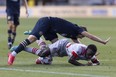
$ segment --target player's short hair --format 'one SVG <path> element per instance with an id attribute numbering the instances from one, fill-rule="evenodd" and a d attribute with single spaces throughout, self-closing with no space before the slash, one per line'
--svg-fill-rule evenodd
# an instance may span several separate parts
<path id="1" fill-rule="evenodd" d="M 93 51 L 89 52 L 92 54 L 90 55 L 95 55 L 97 51 L 97 49 L 96 45 L 92 44 L 89 44 L 87 48 L 87 49 L 91 49 Z"/>
<path id="2" fill-rule="evenodd" d="M 87 28 L 83 26 L 79 26 L 85 31 L 87 31 Z"/>
<path id="3" fill-rule="evenodd" d="M 79 26 L 81 28 L 85 31 L 87 31 L 87 28 L 83 26 Z M 77 24 L 74 25 L 78 26 Z"/>

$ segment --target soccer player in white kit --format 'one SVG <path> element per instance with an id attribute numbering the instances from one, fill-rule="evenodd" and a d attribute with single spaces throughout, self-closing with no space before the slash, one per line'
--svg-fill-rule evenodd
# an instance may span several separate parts
<path id="1" fill-rule="evenodd" d="M 42 47 L 39 49 L 35 48 L 31 48 L 27 47 L 23 50 L 25 51 L 28 52 L 35 54 L 39 56 L 42 56 L 40 57 L 36 60 L 36 64 L 51 64 L 52 62 L 52 57 L 56 56 L 61 57 L 67 56 L 69 57 L 68 62 L 74 65 L 79 66 L 86 66 L 95 65 L 99 65 L 100 63 L 96 57 L 95 55 L 97 51 L 97 49 L 95 45 L 93 44 L 91 44 L 87 46 L 83 44 L 75 43 L 68 42 L 70 41 L 67 39 L 63 39 L 59 40 L 52 44 L 48 45 L 48 47 L 46 47 L 46 43 L 43 41 L 37 43 Z M 79 60 L 83 60 L 92 61 L 88 63 L 87 64 L 83 64 L 77 61 Z"/>
<path id="2" fill-rule="evenodd" d="M 91 44 L 87 46 L 83 44 L 74 43 L 68 42 L 70 41 L 66 39 L 62 39 L 60 40 L 59 40 L 54 43 L 50 45 L 49 44 L 50 54 L 53 56 L 60 56 L 58 57 L 68 56 L 69 57 L 68 62 L 74 65 L 80 66 L 93 65 L 99 65 L 100 63 L 96 57 L 95 55 L 97 51 L 97 49 L 95 45 Z M 88 60 L 92 61 L 86 64 L 79 63 L 78 60 L 85 60 L 90 61 Z M 44 63 L 44 57 L 43 59 L 39 58 L 38 59 L 39 62 L 41 60 L 42 63 Z M 48 50 L 47 52 L 46 50 L 47 54 L 46 57 L 48 54 Z"/>

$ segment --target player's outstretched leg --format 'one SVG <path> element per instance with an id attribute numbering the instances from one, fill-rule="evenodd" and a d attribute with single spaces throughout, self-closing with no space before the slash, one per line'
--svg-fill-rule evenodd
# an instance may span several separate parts
<path id="1" fill-rule="evenodd" d="M 8 57 L 8 64 L 11 65 L 12 65 L 15 59 L 15 56 L 20 52 L 25 49 L 26 46 L 32 43 L 27 39 L 23 40 L 25 41 L 22 41 L 16 49 L 16 50 L 10 53 Z"/>

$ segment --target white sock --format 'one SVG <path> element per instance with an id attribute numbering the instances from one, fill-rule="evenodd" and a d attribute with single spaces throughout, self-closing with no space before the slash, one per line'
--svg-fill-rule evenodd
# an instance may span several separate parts
<path id="1" fill-rule="evenodd" d="M 32 53 L 38 55 L 39 54 L 41 50 L 36 48 L 33 48 L 27 47 L 23 50 L 30 53 Z"/>
<path id="2" fill-rule="evenodd" d="M 18 55 L 17 54 L 14 50 L 11 54 L 14 56 Z"/>
<path id="3" fill-rule="evenodd" d="M 23 50 L 30 53 L 32 53 L 33 52 L 33 50 L 32 52 L 33 48 L 27 47 Z"/>

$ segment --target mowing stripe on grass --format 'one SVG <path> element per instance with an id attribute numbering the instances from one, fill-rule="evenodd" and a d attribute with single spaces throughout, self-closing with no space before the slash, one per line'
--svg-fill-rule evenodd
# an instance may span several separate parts
<path id="1" fill-rule="evenodd" d="M 52 72 L 48 71 L 36 70 L 27 70 L 23 69 L 9 68 L 0 68 L 0 70 L 10 71 L 14 71 L 27 72 L 33 72 L 37 73 L 35 72 L 39 73 L 43 73 L 52 74 L 65 75 L 78 76 L 92 77 L 111 77 L 109 76 L 98 75 L 84 74 L 73 73 L 65 72 L 56 72 L 50 71 Z"/>

